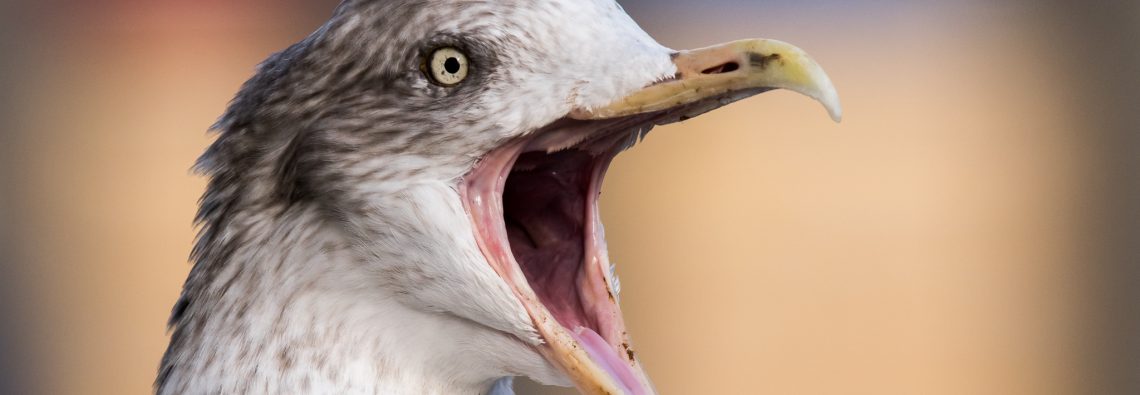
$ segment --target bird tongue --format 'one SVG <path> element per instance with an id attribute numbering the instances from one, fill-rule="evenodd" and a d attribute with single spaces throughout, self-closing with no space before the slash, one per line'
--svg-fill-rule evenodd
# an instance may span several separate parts
<path id="1" fill-rule="evenodd" d="M 636 375 L 626 362 L 622 361 L 604 339 L 592 329 L 584 327 L 577 327 L 572 335 L 575 340 L 585 348 L 591 359 L 598 363 L 622 388 L 626 394 L 635 395 L 642 395 L 647 393 L 638 380 Z"/>

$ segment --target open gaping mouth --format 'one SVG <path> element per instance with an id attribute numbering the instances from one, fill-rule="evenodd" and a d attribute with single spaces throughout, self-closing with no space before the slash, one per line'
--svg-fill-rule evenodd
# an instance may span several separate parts
<path id="1" fill-rule="evenodd" d="M 561 364 L 582 365 L 591 361 L 615 380 L 613 384 L 631 394 L 642 393 L 643 381 L 620 314 L 597 203 L 604 175 L 612 159 L 635 142 L 668 112 L 603 121 L 584 121 L 564 119 L 526 138 L 509 143 L 487 155 L 466 179 L 464 197 L 476 226 L 482 248 L 497 272 L 509 283 L 528 311 L 546 342 L 542 352 Z M 559 351 L 578 351 L 574 358 L 562 358 Z"/>
<path id="2" fill-rule="evenodd" d="M 833 87 L 816 64 L 798 50 L 786 44 L 764 40 L 750 40 L 677 55 L 678 73 L 674 78 L 651 85 L 604 108 L 576 112 L 522 138 L 510 141 L 484 156 L 461 184 L 461 193 L 473 223 L 478 244 L 495 271 L 506 281 L 527 311 L 545 343 L 536 347 L 552 364 L 560 367 L 582 392 L 602 394 L 648 394 L 654 392 L 631 347 L 618 303 L 597 203 L 604 175 L 613 158 L 642 138 L 654 126 L 689 118 L 769 89 L 788 88 L 822 100 L 834 117 L 838 117 L 838 104 Z M 778 68 L 770 62 L 783 62 Z"/>

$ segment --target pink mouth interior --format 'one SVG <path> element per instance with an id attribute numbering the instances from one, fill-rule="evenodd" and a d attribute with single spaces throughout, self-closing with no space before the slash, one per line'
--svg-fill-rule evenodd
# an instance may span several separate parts
<path id="1" fill-rule="evenodd" d="M 609 263 L 597 206 L 603 176 L 611 160 L 636 135 L 600 131 L 597 124 L 574 121 L 556 125 L 535 135 L 505 145 L 487 155 L 466 178 L 461 188 L 465 203 L 472 218 L 480 246 L 497 273 L 508 281 L 535 321 L 549 314 L 601 369 L 607 371 L 612 379 L 630 394 L 646 393 L 645 385 L 639 382 L 617 303 L 606 278 Z"/>
<path id="2" fill-rule="evenodd" d="M 603 173 L 614 153 L 597 155 L 575 148 L 551 153 L 536 151 L 523 153 L 517 159 L 507 177 L 503 192 L 504 223 L 511 252 L 533 291 L 552 316 L 565 328 L 569 328 L 572 336 L 603 369 L 630 394 L 644 393 L 628 363 L 621 358 L 616 347 L 621 331 L 612 315 L 615 309 L 613 296 L 603 278 L 590 278 L 598 270 L 586 270 L 588 265 L 607 261 L 597 219 L 597 200 Z M 609 303 L 599 304 L 595 292 L 599 290 L 601 286 Z M 603 333 L 611 335 L 609 339 L 603 337 Z"/>
<path id="3" fill-rule="evenodd" d="M 588 357 L 628 394 L 640 395 L 653 392 L 647 378 L 635 370 L 637 363 L 629 344 L 620 311 L 608 281 L 609 260 L 597 203 L 603 178 L 612 159 L 621 151 L 631 146 L 652 127 L 690 118 L 740 99 L 759 93 L 767 89 L 753 89 L 720 95 L 659 112 L 602 120 L 584 121 L 565 118 L 522 138 L 509 141 L 484 156 L 460 185 L 460 192 L 471 219 L 479 246 L 492 267 L 510 286 L 547 342 L 559 341 L 547 318 L 552 318 Z M 549 359 L 550 344 L 537 346 Z"/>
<path id="4" fill-rule="evenodd" d="M 571 149 L 551 154 L 540 152 L 527 152 L 519 157 L 509 175 L 503 192 L 504 218 L 511 252 L 530 285 L 541 301 L 562 326 L 567 328 L 586 327 L 597 330 L 597 321 L 583 306 L 579 285 L 586 251 L 584 238 L 587 204 L 595 204 L 596 198 L 587 197 L 592 179 L 592 169 L 598 159 L 582 151 Z"/>
<path id="5" fill-rule="evenodd" d="M 597 204 L 604 175 L 611 161 L 618 153 L 632 145 L 653 126 L 689 118 L 759 92 L 747 91 L 710 98 L 666 111 L 598 121 L 559 120 L 528 136 L 508 142 L 484 156 L 461 184 L 461 192 L 481 249 L 495 271 L 512 287 L 546 341 L 551 342 L 553 334 L 541 324 L 552 318 L 577 345 L 628 394 L 652 393 L 648 380 L 635 370 L 636 361 L 630 348 L 621 314 L 607 276 L 610 264 Z M 549 346 L 539 346 L 544 353 L 553 351 Z"/>

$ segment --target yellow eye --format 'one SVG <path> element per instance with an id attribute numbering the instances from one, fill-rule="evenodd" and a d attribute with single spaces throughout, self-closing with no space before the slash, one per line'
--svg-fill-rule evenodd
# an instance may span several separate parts
<path id="1" fill-rule="evenodd" d="M 428 60 L 427 72 L 433 80 L 442 85 L 447 86 L 455 85 L 461 82 L 467 77 L 469 69 L 468 59 L 465 54 L 454 48 L 447 47 L 438 49 L 433 52 Z"/>

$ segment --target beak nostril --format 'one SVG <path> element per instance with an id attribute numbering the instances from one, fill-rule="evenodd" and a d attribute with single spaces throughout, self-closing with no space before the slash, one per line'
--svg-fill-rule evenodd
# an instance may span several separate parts
<path id="1" fill-rule="evenodd" d="M 706 69 L 701 72 L 703 74 L 719 74 L 732 72 L 738 70 L 740 67 L 738 63 L 734 61 L 725 63 L 712 67 Z"/>

